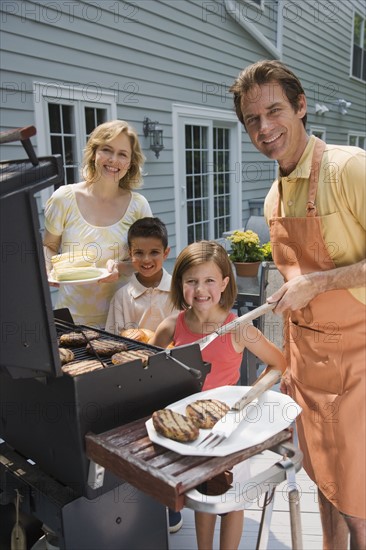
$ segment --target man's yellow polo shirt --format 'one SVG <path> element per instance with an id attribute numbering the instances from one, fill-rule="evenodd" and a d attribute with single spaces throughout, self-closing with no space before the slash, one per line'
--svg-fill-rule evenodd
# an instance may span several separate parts
<path id="1" fill-rule="evenodd" d="M 366 257 L 366 152 L 360 148 L 348 146 L 332 145 L 327 144 L 321 163 L 319 174 L 318 188 L 315 200 L 317 213 L 321 218 L 323 237 L 331 257 L 337 267 L 349 265 L 359 262 Z M 315 137 L 311 136 L 300 160 L 294 171 L 285 177 L 278 175 L 265 199 L 264 212 L 267 222 L 273 217 L 273 213 L 279 190 L 282 198 L 281 205 L 281 216 L 290 217 L 305 217 L 308 194 L 312 155 L 315 143 Z M 366 304 L 366 288 L 351 289 L 352 294 L 362 302 Z"/>

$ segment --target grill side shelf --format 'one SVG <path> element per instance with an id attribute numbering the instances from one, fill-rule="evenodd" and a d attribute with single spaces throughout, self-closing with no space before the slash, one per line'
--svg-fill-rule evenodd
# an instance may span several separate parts
<path id="1" fill-rule="evenodd" d="M 101 434 L 87 434 L 85 438 L 87 457 L 138 489 L 148 494 L 166 506 L 177 511 L 184 507 L 185 499 L 185 492 L 218 475 L 230 469 L 236 464 L 254 455 L 291 439 L 292 435 L 290 430 L 286 429 L 260 444 L 223 457 L 184 456 L 151 442 L 147 434 L 145 423 L 148 417 L 130 423 Z"/>

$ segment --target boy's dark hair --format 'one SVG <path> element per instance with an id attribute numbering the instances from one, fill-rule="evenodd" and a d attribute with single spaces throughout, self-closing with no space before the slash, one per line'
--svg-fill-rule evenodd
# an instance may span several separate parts
<path id="1" fill-rule="evenodd" d="M 137 220 L 130 226 L 127 237 L 128 241 L 128 247 L 131 248 L 132 240 L 140 237 L 147 238 L 152 237 L 161 240 L 165 251 L 168 246 L 168 235 L 167 230 L 165 225 L 159 218 L 155 217 L 145 217 Z"/>
<path id="2" fill-rule="evenodd" d="M 299 110 L 299 95 L 306 95 L 300 81 L 296 75 L 285 65 L 281 62 L 277 60 L 261 60 L 249 66 L 241 72 L 229 90 L 233 95 L 235 111 L 240 122 L 245 126 L 241 105 L 242 97 L 249 92 L 253 86 L 266 84 L 272 82 L 278 82 L 282 88 L 295 113 Z M 306 127 L 307 117 L 306 113 L 302 118 L 303 125 Z"/>

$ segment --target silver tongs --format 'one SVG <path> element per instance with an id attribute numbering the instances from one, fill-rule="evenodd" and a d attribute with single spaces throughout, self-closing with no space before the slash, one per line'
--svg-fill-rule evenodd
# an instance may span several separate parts
<path id="1" fill-rule="evenodd" d="M 239 325 L 247 324 L 264 314 L 268 313 L 274 309 L 278 302 L 272 303 L 266 303 L 245 314 L 222 326 L 215 331 L 195 342 L 195 344 L 199 344 L 200 349 L 201 351 L 207 347 L 211 342 L 219 336 L 229 333 Z"/>

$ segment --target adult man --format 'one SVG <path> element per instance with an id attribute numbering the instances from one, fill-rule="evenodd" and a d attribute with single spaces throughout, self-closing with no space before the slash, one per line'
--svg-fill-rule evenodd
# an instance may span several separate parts
<path id="1" fill-rule="evenodd" d="M 309 138 L 305 129 L 307 105 L 305 94 L 300 81 L 285 65 L 277 61 L 260 61 L 242 71 L 230 89 L 233 94 L 237 116 L 245 127 L 254 146 L 265 155 L 279 162 L 278 178 L 273 184 L 265 200 L 265 215 L 269 223 L 274 260 L 286 283 L 267 300 L 272 302 L 280 300 L 275 312 L 284 314 L 286 331 L 285 345 L 290 367 L 281 389 L 290 392 L 303 409 L 297 424 L 300 446 L 304 454 L 304 467 L 318 487 L 319 503 L 323 529 L 323 548 L 328 550 L 347 549 L 348 531 L 351 537 L 351 549 L 366 549 L 365 471 L 366 333 L 365 283 L 366 279 L 366 228 L 365 151 L 358 148 L 325 144 L 313 136 Z"/>

